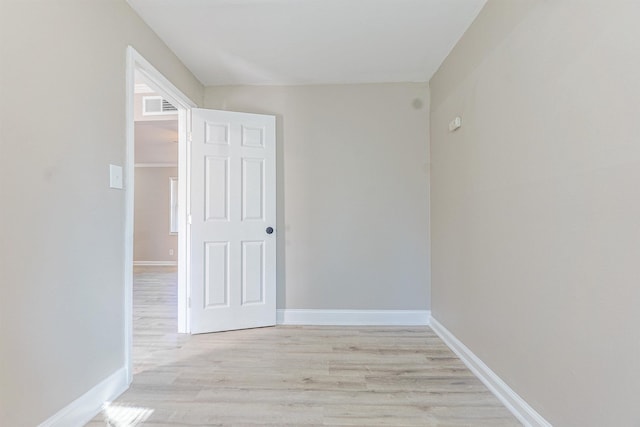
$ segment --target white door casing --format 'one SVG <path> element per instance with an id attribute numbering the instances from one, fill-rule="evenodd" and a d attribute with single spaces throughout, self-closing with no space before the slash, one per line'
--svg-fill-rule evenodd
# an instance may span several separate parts
<path id="1" fill-rule="evenodd" d="M 276 325 L 276 239 L 275 235 L 276 213 L 275 116 L 200 109 L 192 109 L 191 178 L 191 332 L 195 334 Z"/>

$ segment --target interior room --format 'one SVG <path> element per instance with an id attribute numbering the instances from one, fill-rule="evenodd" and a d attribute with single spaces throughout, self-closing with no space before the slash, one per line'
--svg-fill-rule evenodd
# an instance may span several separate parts
<path id="1" fill-rule="evenodd" d="M 259 0 L 118 0 L 92 1 L 0 0 L 0 224 L 0 426 L 199 425 L 418 425 L 635 426 L 640 425 L 639 312 L 640 243 L 640 147 L 636 119 L 640 111 L 640 2 L 625 0 Z M 150 114 L 141 117 L 146 95 Z"/>
<path id="2" fill-rule="evenodd" d="M 142 267 L 157 266 L 169 267 L 177 266 L 178 230 L 176 225 L 177 214 L 178 144 L 178 125 L 177 110 L 169 103 L 163 101 L 161 96 L 144 83 L 142 79 L 137 79 L 134 100 L 134 137 L 135 151 L 134 155 L 135 181 L 134 265 Z"/>

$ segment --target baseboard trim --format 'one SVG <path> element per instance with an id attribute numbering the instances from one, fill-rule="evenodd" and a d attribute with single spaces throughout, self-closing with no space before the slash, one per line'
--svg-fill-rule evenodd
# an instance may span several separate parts
<path id="1" fill-rule="evenodd" d="M 552 427 L 552 425 L 547 421 L 513 390 L 477 356 L 448 330 L 435 319 L 431 316 L 430 321 L 430 326 L 434 331 L 445 343 L 463 362 L 507 408 L 522 424 L 528 427 Z"/>
<path id="2" fill-rule="evenodd" d="M 83 426 L 87 423 L 101 411 L 105 403 L 113 400 L 124 392 L 129 386 L 127 379 L 126 369 L 123 367 L 118 370 L 51 417 L 39 425 L 39 427 L 56 427 Z"/>
<path id="3" fill-rule="evenodd" d="M 177 261 L 134 261 L 133 264 L 135 266 L 178 266 Z"/>
<path id="4" fill-rule="evenodd" d="M 281 309 L 277 311 L 277 323 L 284 325 L 327 325 L 358 326 L 425 326 L 429 325 L 430 315 L 430 310 L 329 310 L 307 309 Z"/>

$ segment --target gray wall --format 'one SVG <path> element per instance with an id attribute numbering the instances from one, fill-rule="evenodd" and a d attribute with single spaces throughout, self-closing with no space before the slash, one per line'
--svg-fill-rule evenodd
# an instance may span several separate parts
<path id="1" fill-rule="evenodd" d="M 31 426 L 39 424 L 124 365 L 123 263 L 124 235 L 124 191 L 108 189 L 108 163 L 125 164 L 125 51 L 130 43 L 195 102 L 202 103 L 202 86 L 124 1 L 108 0 L 23 1 L 1 0 L 0 5 L 0 184 L 1 216 L 0 259 L 0 426 Z"/>
<path id="2" fill-rule="evenodd" d="M 640 426 L 640 342 L 638 328 L 640 324 L 640 132 L 637 121 L 640 116 L 640 1 L 577 1 L 491 0 L 431 81 L 432 205 L 432 314 L 549 421 L 556 426 Z M 462 115 L 463 128 L 450 134 L 446 125 L 457 115 Z"/>
<path id="3" fill-rule="evenodd" d="M 134 261 L 164 261 L 177 262 L 178 246 L 177 234 L 170 234 L 170 177 L 177 177 L 178 172 L 177 167 L 136 167 L 135 174 L 135 213 L 134 236 Z M 169 250 L 174 250 L 171 256 Z"/>
<path id="4" fill-rule="evenodd" d="M 278 307 L 290 309 L 429 309 L 428 196 L 429 181 L 428 134 L 428 89 L 426 84 L 375 84 L 369 85 L 294 86 L 290 87 L 207 87 L 205 95 L 205 107 L 277 115 L 278 198 Z"/>

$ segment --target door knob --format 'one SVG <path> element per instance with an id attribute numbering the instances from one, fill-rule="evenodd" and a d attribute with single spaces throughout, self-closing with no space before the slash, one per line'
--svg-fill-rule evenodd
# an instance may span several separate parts
<path id="1" fill-rule="evenodd" d="M 272 234 L 274 230 L 272 227 L 267 227 L 266 229 L 266 233 L 268 234 Z"/>

